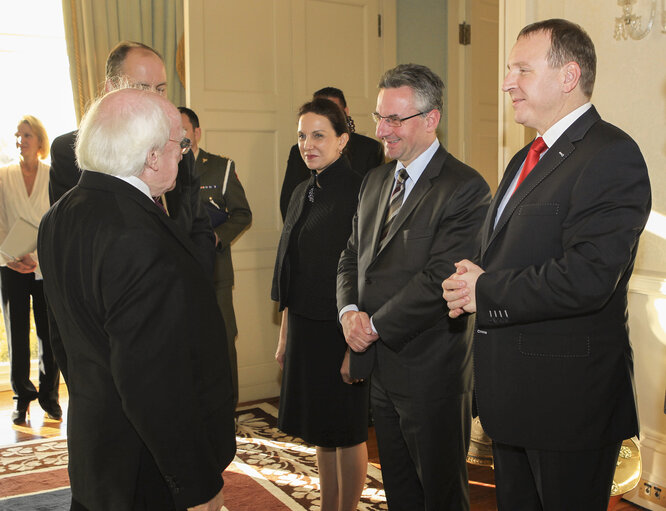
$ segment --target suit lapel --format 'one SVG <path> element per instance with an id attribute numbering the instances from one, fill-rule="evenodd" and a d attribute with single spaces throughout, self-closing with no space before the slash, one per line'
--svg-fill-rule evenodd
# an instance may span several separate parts
<path id="1" fill-rule="evenodd" d="M 380 190 L 378 199 L 376 203 L 377 207 L 375 218 L 375 222 L 373 230 L 372 247 L 373 252 L 372 256 L 373 260 L 379 250 L 379 241 L 384 223 L 384 219 L 388 205 L 389 198 L 392 190 L 395 178 L 395 170 L 397 162 L 389 166 L 389 167 Z"/>
<path id="2" fill-rule="evenodd" d="M 301 215 L 303 210 L 305 199 L 306 201 L 306 193 L 303 193 L 298 199 L 295 203 L 294 208 L 288 208 L 284 223 L 284 224 L 289 226 L 290 230 L 294 227 Z M 311 175 L 307 182 L 308 183 L 305 189 L 307 191 L 309 187 L 314 185 L 314 177 Z"/>
<path id="3" fill-rule="evenodd" d="M 507 167 L 499 186 L 492 200 L 482 228 L 481 253 L 484 254 L 494 230 L 494 221 L 496 217 L 499 206 L 509 187 L 520 167 L 520 165 L 525 158 L 529 148 L 529 145 L 519 151 L 512 159 Z"/>
<path id="4" fill-rule="evenodd" d="M 592 125 L 597 122 L 600 118 L 595 108 L 591 107 L 564 132 L 548 150 L 512 196 L 507 203 L 494 229 L 493 225 L 498 205 L 499 205 L 521 164 L 524 160 L 529 149 L 529 145 L 524 148 L 514 158 L 507 169 L 505 176 L 492 204 L 492 214 L 488 215 L 484 226 L 482 246 L 482 256 L 506 225 L 520 204 L 554 171 L 576 150 L 574 143 L 582 139 Z"/>

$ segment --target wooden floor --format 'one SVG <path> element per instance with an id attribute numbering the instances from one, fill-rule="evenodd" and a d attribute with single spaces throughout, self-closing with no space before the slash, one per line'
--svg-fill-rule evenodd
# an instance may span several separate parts
<path id="1" fill-rule="evenodd" d="M 61 397 L 60 402 L 63 409 L 63 421 L 54 421 L 47 419 L 36 401 L 32 401 L 28 419 L 25 425 L 14 425 L 11 421 L 11 414 L 13 406 L 12 392 L 0 392 L 0 445 L 7 445 L 35 439 L 61 436 L 66 434 L 67 390 L 63 383 L 60 392 Z M 468 465 L 470 490 L 471 511 L 496 511 L 494 476 L 491 468 L 472 465 Z M 370 462 L 379 467 L 379 459 L 374 428 L 369 428 L 368 453 Z M 620 511 L 639 510 L 644 509 L 622 499 L 613 510 Z M 277 403 L 277 399 L 267 401 Z"/>

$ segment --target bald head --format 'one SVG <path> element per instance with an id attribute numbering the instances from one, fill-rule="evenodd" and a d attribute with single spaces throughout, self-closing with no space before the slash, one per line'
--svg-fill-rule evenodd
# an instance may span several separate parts
<path id="1" fill-rule="evenodd" d="M 161 56 L 153 49 L 141 43 L 124 41 L 117 45 L 110 53 L 107 59 L 105 91 L 108 92 L 119 88 L 130 87 L 150 91 L 165 96 L 167 92 L 167 83 L 165 66 Z"/>
<path id="2" fill-rule="evenodd" d="M 179 112 L 168 100 L 154 93 L 133 89 L 121 89 L 109 93 L 94 102 L 82 119 L 76 142 L 76 154 L 79 165 L 82 169 L 91 170 L 116 176 L 139 176 L 143 171 L 150 153 L 163 150 L 173 133 L 178 137 L 178 128 L 182 132 Z"/>

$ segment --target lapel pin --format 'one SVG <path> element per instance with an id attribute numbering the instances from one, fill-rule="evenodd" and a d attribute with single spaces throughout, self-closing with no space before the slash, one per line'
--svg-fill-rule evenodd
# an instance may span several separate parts
<path id="1" fill-rule="evenodd" d="M 558 151 L 560 156 L 563 157 L 565 156 L 564 153 L 563 153 L 560 151 Z"/>

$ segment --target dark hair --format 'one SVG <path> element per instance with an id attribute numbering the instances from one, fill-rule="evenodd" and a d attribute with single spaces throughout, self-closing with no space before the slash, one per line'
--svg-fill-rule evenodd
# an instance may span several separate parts
<path id="1" fill-rule="evenodd" d="M 299 108 L 298 115 L 299 118 L 306 113 L 312 113 L 326 117 L 330 122 L 335 132 L 338 137 L 345 133 L 349 134 L 349 130 L 347 124 L 345 116 L 338 106 L 330 100 L 325 98 L 317 97 L 310 102 L 306 103 Z"/>
<path id="2" fill-rule="evenodd" d="M 547 57 L 548 64 L 553 68 L 560 68 L 569 62 L 576 62 L 581 70 L 580 84 L 581 90 L 586 97 L 591 97 L 594 86 L 596 74 L 596 56 L 594 44 L 589 36 L 582 27 L 572 22 L 562 19 L 549 19 L 528 25 L 519 32 L 518 39 L 525 37 L 537 32 L 550 33 L 551 44 Z"/>
<path id="3" fill-rule="evenodd" d="M 347 104 L 342 90 L 334 87 L 325 87 L 318 90 L 313 94 L 313 98 L 328 98 L 333 97 L 339 100 L 344 108 L 346 108 Z"/>
<path id="4" fill-rule="evenodd" d="M 442 92 L 444 87 L 443 80 L 425 65 L 411 64 L 402 64 L 385 72 L 381 78 L 378 85 L 379 89 L 396 88 L 406 86 L 410 87 L 413 91 L 417 103 L 415 107 L 422 112 L 427 113 L 434 109 L 443 114 L 443 107 Z"/>
<path id="5" fill-rule="evenodd" d="M 154 49 L 142 43 L 133 41 L 121 41 L 111 50 L 107 58 L 106 65 L 106 79 L 114 84 L 116 80 L 123 75 L 122 66 L 129 52 L 133 49 L 143 49 L 151 52 L 158 56 L 163 61 L 162 56 Z"/>
<path id="6" fill-rule="evenodd" d="M 178 109 L 181 114 L 185 114 L 188 118 L 191 124 L 193 129 L 199 128 L 200 126 L 199 118 L 195 112 L 189 108 L 183 106 L 179 106 Z"/>

